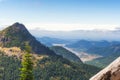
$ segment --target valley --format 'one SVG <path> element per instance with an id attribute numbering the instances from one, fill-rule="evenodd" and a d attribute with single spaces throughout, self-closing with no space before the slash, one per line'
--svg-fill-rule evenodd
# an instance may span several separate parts
<path id="1" fill-rule="evenodd" d="M 63 47 L 77 55 L 83 62 L 90 61 L 91 61 L 98 58 L 103 57 L 98 55 L 92 54 L 91 54 L 84 52 L 79 52 L 74 50 L 74 49 L 66 47 Z"/>
<path id="2" fill-rule="evenodd" d="M 103 68 L 110 64 L 113 61 L 120 55 L 120 42 L 118 41 L 110 41 L 102 40 L 98 41 L 84 40 L 64 40 L 62 41 L 67 41 L 67 44 L 66 42 L 62 42 L 58 39 L 55 40 L 59 40 L 58 44 L 56 41 L 54 44 L 54 39 L 50 38 L 47 38 L 47 43 L 45 39 L 44 38 L 44 42 L 43 45 L 45 42 L 46 46 L 48 41 L 50 44 L 51 44 L 52 47 L 52 45 L 55 46 L 59 46 L 64 47 L 64 48 L 78 56 L 84 63 L 98 67 Z M 39 41 L 41 41 L 40 38 Z M 51 42 L 49 42 L 49 41 L 53 41 Z"/>
<path id="3" fill-rule="evenodd" d="M 66 44 L 59 44 L 56 46 L 60 46 L 64 48 L 78 56 L 83 62 L 90 61 L 91 61 L 98 58 L 103 57 L 98 55 L 86 53 L 84 52 L 82 52 L 78 51 L 80 52 L 73 50 L 75 49 L 70 48 L 66 46 L 64 45 Z"/>

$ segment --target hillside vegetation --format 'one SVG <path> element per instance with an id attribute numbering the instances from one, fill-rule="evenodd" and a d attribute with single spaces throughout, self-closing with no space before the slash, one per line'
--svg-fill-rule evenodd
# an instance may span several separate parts
<path id="1" fill-rule="evenodd" d="M 78 62 L 81 63 L 82 62 L 78 56 L 64 48 L 60 46 L 52 46 L 51 49 L 52 50 L 57 54 L 62 56 L 67 59 L 74 62 Z"/>
<path id="2" fill-rule="evenodd" d="M 94 74 L 100 70 L 100 69 L 95 67 L 83 64 L 79 64 L 73 63 L 67 60 L 60 58 L 62 57 L 52 56 L 48 56 L 50 57 L 45 57 L 38 59 L 39 58 L 34 57 L 34 66 L 35 64 L 34 68 L 34 72 L 35 80 L 82 80 L 80 79 L 84 80 L 87 80 Z M 20 76 L 19 78 L 20 73 L 19 68 L 21 67 L 21 63 L 20 59 L 19 59 L 15 56 L 8 56 L 3 54 L 5 53 L 0 52 L 0 62 L 1 60 L 0 67 L 4 68 L 0 71 L 1 76 L 2 74 L 2 79 L 5 80 L 19 80 Z M 35 60 L 37 59 L 37 61 Z"/>

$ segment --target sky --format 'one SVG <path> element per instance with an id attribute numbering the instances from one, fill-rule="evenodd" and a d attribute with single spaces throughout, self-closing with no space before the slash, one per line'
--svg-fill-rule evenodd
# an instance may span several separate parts
<path id="1" fill-rule="evenodd" d="M 45 30 L 56 31 L 63 31 L 82 30 L 91 30 L 95 29 L 100 30 L 115 30 L 115 29 L 120 27 L 120 0 L 0 0 L 0 26 L 2 27 L 10 25 L 16 22 L 19 22 L 25 24 L 25 26 L 29 29 Z"/>

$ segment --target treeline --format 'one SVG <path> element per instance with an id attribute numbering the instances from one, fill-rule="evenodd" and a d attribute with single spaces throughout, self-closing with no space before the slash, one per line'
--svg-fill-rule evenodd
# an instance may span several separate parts
<path id="1" fill-rule="evenodd" d="M 16 59 L 18 58 L 13 57 L 9 57 L 5 55 L 1 52 L 0 53 L 0 69 L 1 67 L 0 72 L 1 77 L 0 80 L 19 80 L 19 75 L 20 73 L 19 68 L 21 67 L 21 63 L 20 60 Z"/>

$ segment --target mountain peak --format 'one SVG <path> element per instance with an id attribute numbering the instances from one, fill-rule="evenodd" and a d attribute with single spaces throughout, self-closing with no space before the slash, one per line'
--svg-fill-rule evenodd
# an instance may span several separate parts
<path id="1" fill-rule="evenodd" d="M 15 26 L 22 25 L 24 24 L 22 24 L 18 22 L 17 22 L 13 24 Z"/>
<path id="2" fill-rule="evenodd" d="M 119 57 L 108 66 L 97 74 L 90 79 L 91 80 L 120 80 L 120 57 Z"/>
<path id="3" fill-rule="evenodd" d="M 50 49 L 42 44 L 36 40 L 36 38 L 31 35 L 24 25 L 17 22 L 12 25 L 8 27 L 0 32 L 0 47 L 20 47 L 23 51 L 25 48 L 25 46 L 30 46 L 33 53 L 42 54 L 56 54 L 54 52 L 50 50 Z"/>
<path id="4" fill-rule="evenodd" d="M 9 27 L 12 28 L 22 30 L 26 30 L 27 31 L 26 27 L 22 24 L 18 22 L 15 23 Z"/>

